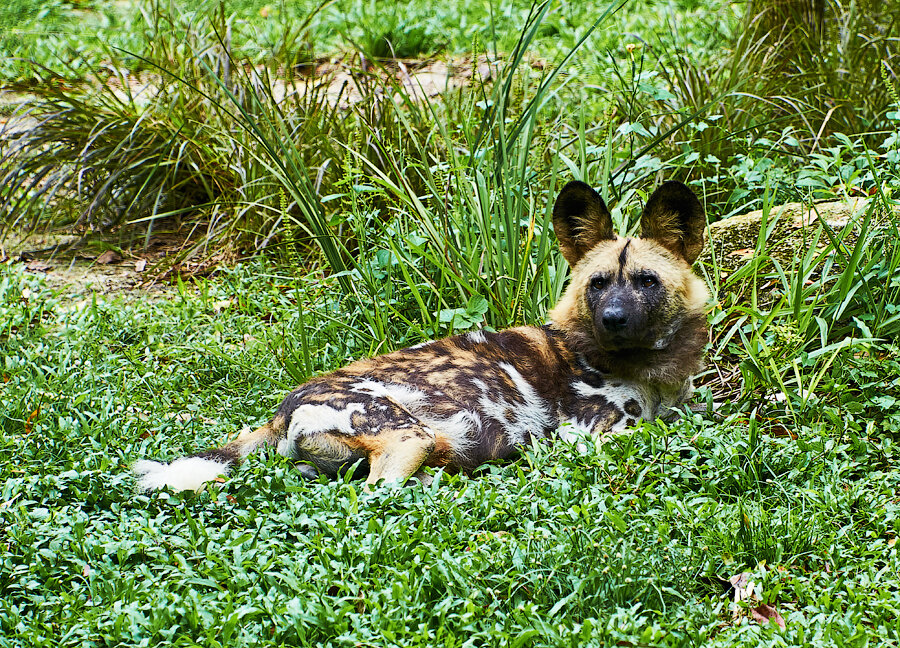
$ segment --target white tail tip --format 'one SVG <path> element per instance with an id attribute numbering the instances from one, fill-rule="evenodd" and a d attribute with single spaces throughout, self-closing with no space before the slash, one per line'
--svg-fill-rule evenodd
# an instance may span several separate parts
<path id="1" fill-rule="evenodd" d="M 199 457 L 188 457 L 174 461 L 169 464 L 145 460 L 138 460 L 133 466 L 133 470 L 138 478 L 138 485 L 143 490 L 152 490 L 167 487 L 183 491 L 190 490 L 197 491 L 206 483 L 212 481 L 222 475 L 227 475 L 229 471 L 229 464 Z"/>

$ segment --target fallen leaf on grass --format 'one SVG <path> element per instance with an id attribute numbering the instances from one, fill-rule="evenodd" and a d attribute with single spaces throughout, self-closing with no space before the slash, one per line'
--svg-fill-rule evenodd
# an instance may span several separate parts
<path id="1" fill-rule="evenodd" d="M 25 434 L 32 434 L 34 421 L 39 414 L 40 410 L 40 405 L 30 415 L 24 424 L 24 428 Z"/>
<path id="2" fill-rule="evenodd" d="M 751 618 L 761 625 L 767 624 L 770 620 L 774 620 L 778 624 L 781 629 L 785 629 L 786 624 L 783 618 L 777 610 L 771 606 L 766 604 L 762 604 L 754 608 L 751 608 Z"/>
<path id="3" fill-rule="evenodd" d="M 31 260 L 26 266 L 26 270 L 33 272 L 46 272 L 52 269 L 51 265 L 39 260 Z"/>
<path id="4" fill-rule="evenodd" d="M 781 424 L 775 423 L 769 428 L 769 432 L 773 437 L 780 438 L 790 438 L 793 440 L 798 440 L 798 435 Z"/>
<path id="5" fill-rule="evenodd" d="M 135 263 L 135 271 L 139 273 L 144 271 L 147 265 L 147 259 L 138 259 Z"/>
<path id="6" fill-rule="evenodd" d="M 749 572 L 743 572 L 729 578 L 728 582 L 733 589 L 733 602 L 732 611 L 734 621 L 746 614 L 745 609 L 739 603 L 747 602 L 750 618 L 761 625 L 767 624 L 770 620 L 774 620 L 783 630 L 786 626 L 784 619 L 774 607 L 764 603 L 760 603 L 755 592 L 755 583 L 751 581 Z"/>
<path id="7" fill-rule="evenodd" d="M 122 258 L 119 254 L 112 250 L 107 250 L 95 259 L 95 263 L 105 265 L 121 262 Z"/>

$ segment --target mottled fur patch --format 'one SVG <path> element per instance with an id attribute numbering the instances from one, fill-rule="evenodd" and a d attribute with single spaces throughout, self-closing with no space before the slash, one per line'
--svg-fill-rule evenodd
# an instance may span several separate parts
<path id="1" fill-rule="evenodd" d="M 425 466 L 467 471 L 489 460 L 508 459 L 533 440 L 559 438 L 576 443 L 583 452 L 585 433 L 599 440 L 644 420 L 663 415 L 690 395 L 692 374 L 700 368 L 705 338 L 707 288 L 689 267 L 702 247 L 705 215 L 693 192 L 679 183 L 666 183 L 652 194 L 643 213 L 641 238 L 620 238 L 614 233 L 609 212 L 599 195 L 585 183 L 573 182 L 565 186 L 554 204 L 553 219 L 561 251 L 572 268 L 568 287 L 544 327 L 520 327 L 498 332 L 476 331 L 357 361 L 330 374 L 314 377 L 287 395 L 273 419 L 257 430 L 242 432 L 234 442 L 167 465 L 147 461 L 135 465 L 143 488 L 197 488 L 261 447 L 269 446 L 303 464 L 302 473 L 336 475 L 356 464 L 368 471 L 367 483 L 405 480 Z"/>

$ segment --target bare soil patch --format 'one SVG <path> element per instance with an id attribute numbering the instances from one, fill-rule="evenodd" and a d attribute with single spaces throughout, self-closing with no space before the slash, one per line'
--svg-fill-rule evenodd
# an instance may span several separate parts
<path id="1" fill-rule="evenodd" d="M 208 275 L 219 265 L 234 260 L 215 255 L 199 260 L 187 258 L 190 251 L 195 249 L 197 242 L 177 232 L 156 234 L 145 243 L 144 239 L 127 241 L 112 237 L 82 236 L 66 233 L 33 234 L 26 237 L 10 236 L 0 247 L 0 262 L 22 264 L 27 272 L 42 275 L 50 287 L 75 293 L 94 293 L 105 294 L 136 290 L 151 295 L 167 291 L 171 276 L 178 275 L 183 277 Z"/>

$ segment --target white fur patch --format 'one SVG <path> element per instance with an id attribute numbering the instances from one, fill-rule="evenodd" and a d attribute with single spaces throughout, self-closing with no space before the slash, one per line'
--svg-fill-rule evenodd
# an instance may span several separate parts
<path id="1" fill-rule="evenodd" d="M 608 392 L 607 388 L 594 387 L 583 381 L 578 381 L 573 384 L 573 390 L 582 398 L 590 398 L 594 396 L 606 396 Z"/>
<path id="2" fill-rule="evenodd" d="M 589 399 L 599 396 L 605 399 L 619 410 L 625 413 L 625 404 L 630 400 L 634 400 L 640 405 L 642 418 L 651 418 L 655 415 L 647 394 L 641 390 L 639 386 L 627 383 L 615 387 L 608 385 L 601 387 L 594 387 L 583 381 L 579 381 L 573 384 L 573 389 L 580 398 Z"/>
<path id="3" fill-rule="evenodd" d="M 641 410 L 640 418 L 649 418 L 654 416 L 653 412 L 646 393 L 641 389 L 639 385 L 626 383 L 618 387 L 611 387 L 607 396 L 608 400 L 624 412 L 626 403 L 630 400 L 636 400 Z"/>
<path id="4" fill-rule="evenodd" d="M 577 419 L 568 418 L 560 420 L 560 426 L 558 430 L 560 438 L 565 441 L 572 442 L 576 441 L 580 437 L 586 435 L 591 436 L 596 422 L 596 418 L 587 421 Z"/>
<path id="5" fill-rule="evenodd" d="M 557 433 L 560 439 L 566 442 L 575 444 L 577 451 L 581 454 L 587 454 L 587 446 L 584 441 L 586 436 L 591 436 L 593 429 L 595 420 L 587 422 L 574 419 L 563 419 L 560 423 Z"/>
<path id="6" fill-rule="evenodd" d="M 465 456 L 475 439 L 482 429 L 482 421 L 478 415 L 468 410 L 461 410 L 452 416 L 444 418 L 430 417 L 426 414 L 420 418 L 426 425 L 442 435 L 446 439 L 454 453 L 458 456 Z"/>
<path id="7" fill-rule="evenodd" d="M 501 423 L 512 445 L 522 445 L 530 432 L 539 435 L 552 424 L 547 406 L 537 393 L 533 386 L 509 363 L 502 362 L 497 365 L 510 376 L 524 403 L 512 403 L 501 397 L 492 399 L 485 394 L 481 397 L 479 404 L 485 414 Z M 511 412 L 513 417 L 507 416 L 507 412 Z"/>
<path id="8" fill-rule="evenodd" d="M 363 412 L 365 408 L 362 403 L 350 403 L 343 409 L 338 409 L 328 405 L 314 404 L 304 404 L 297 407 L 292 414 L 285 439 L 278 443 L 278 453 L 285 454 L 282 450 L 291 448 L 299 436 L 324 432 L 338 431 L 344 434 L 353 434 L 358 431 L 352 427 L 351 418 L 354 413 Z"/>
<path id="9" fill-rule="evenodd" d="M 369 395 L 375 397 L 384 397 L 410 410 L 419 410 L 427 404 L 428 396 L 425 392 L 405 385 L 366 379 L 354 384 L 351 389 L 358 393 Z"/>
<path id="10" fill-rule="evenodd" d="M 143 490 L 152 490 L 167 487 L 184 491 L 191 490 L 195 491 L 200 489 L 203 485 L 229 472 L 229 464 L 198 457 L 188 457 L 174 461 L 169 464 L 145 460 L 138 461 L 133 465 L 133 469 L 138 478 L 138 485 Z"/>
<path id="11" fill-rule="evenodd" d="M 479 331 L 474 331 L 467 334 L 467 338 L 472 342 L 481 344 L 487 342 L 486 336 L 484 335 L 483 331 L 477 330 Z"/>

